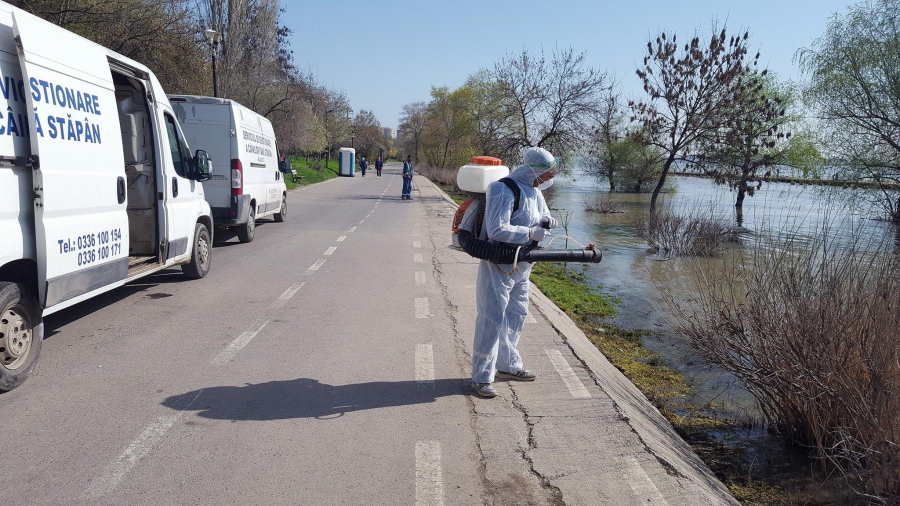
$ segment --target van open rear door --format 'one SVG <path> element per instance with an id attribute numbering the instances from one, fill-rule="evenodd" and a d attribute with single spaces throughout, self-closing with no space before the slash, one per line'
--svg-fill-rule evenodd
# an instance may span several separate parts
<path id="1" fill-rule="evenodd" d="M 36 245 L 40 296 L 44 308 L 49 307 L 126 278 L 128 266 L 128 219 L 125 199 L 127 194 L 122 142 L 113 82 L 106 50 L 74 34 L 17 9 L 13 14 L 15 36 L 27 92 L 28 106 L 34 113 L 30 126 L 32 155 L 30 163 L 34 171 Z"/>

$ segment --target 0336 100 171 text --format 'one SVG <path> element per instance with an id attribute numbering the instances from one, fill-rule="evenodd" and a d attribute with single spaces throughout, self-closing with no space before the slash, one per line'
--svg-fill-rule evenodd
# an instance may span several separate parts
<path id="1" fill-rule="evenodd" d="M 122 233 L 120 227 L 115 229 L 81 235 L 72 238 L 58 239 L 59 254 L 65 255 L 72 254 L 77 256 L 77 265 L 82 266 L 91 264 L 122 255 Z"/>

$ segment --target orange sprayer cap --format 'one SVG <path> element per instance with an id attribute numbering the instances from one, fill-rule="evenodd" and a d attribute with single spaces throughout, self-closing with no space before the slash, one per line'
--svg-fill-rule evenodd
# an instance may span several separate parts
<path id="1" fill-rule="evenodd" d="M 491 166 L 499 166 L 502 164 L 502 160 L 498 158 L 494 157 L 486 156 L 476 156 L 471 159 L 471 163 L 473 164 Z"/>

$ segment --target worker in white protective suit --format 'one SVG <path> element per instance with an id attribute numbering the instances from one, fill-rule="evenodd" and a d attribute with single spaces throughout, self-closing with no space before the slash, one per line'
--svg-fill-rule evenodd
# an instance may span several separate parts
<path id="1" fill-rule="evenodd" d="M 523 381 L 535 381 L 536 374 L 525 369 L 517 346 L 528 313 L 529 297 L 529 279 L 532 263 L 518 263 L 513 273 L 513 265 L 499 265 L 483 259 L 479 267 L 476 288 L 477 315 L 473 351 L 473 388 L 478 395 L 487 398 L 496 397 L 497 393 L 492 384 L 496 378 Z M 486 205 L 482 229 L 486 232 L 487 240 L 515 246 L 526 246 L 532 241 L 542 241 L 558 223 L 550 214 L 541 190 L 549 187 L 556 172 L 556 161 L 548 150 L 541 148 L 527 148 L 523 154 L 523 164 L 511 172 L 510 177 L 520 188 L 519 210 L 514 210 L 515 195 L 512 190 L 502 182 L 494 182 L 489 186 L 486 196 Z"/>

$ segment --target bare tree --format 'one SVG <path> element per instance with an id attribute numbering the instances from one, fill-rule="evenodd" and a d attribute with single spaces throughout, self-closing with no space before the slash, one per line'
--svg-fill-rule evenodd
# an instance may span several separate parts
<path id="1" fill-rule="evenodd" d="M 412 144 L 412 148 L 411 153 L 416 163 L 419 163 L 419 155 L 423 133 L 426 125 L 426 118 L 428 110 L 428 103 L 423 101 L 417 101 L 403 106 L 400 119 L 400 127 L 403 132 L 404 138 L 410 140 Z"/>
<path id="2" fill-rule="evenodd" d="M 526 50 L 515 56 L 507 56 L 495 65 L 494 74 L 503 95 L 505 110 L 511 121 L 513 128 L 507 135 L 509 149 L 533 146 L 545 147 L 563 157 L 576 151 L 590 136 L 593 117 L 601 107 L 602 93 L 611 86 L 607 73 L 585 65 L 585 53 L 575 53 L 574 49 L 554 50 L 550 60 L 533 56 Z"/>
<path id="3" fill-rule="evenodd" d="M 643 66 L 636 70 L 647 96 L 643 101 L 629 102 L 633 113 L 632 120 L 641 124 L 642 141 L 661 150 L 665 157 L 662 172 L 651 199 L 651 212 L 655 212 L 657 199 L 672 165 L 677 160 L 691 162 L 688 150 L 705 137 L 714 136 L 734 102 L 733 82 L 746 72 L 745 60 L 748 32 L 738 36 L 727 37 L 724 28 L 720 33 L 711 37 L 707 45 L 702 45 L 698 35 L 679 48 L 674 34 L 669 38 L 664 31 L 654 40 L 647 43 L 648 54 L 643 58 Z M 751 65 L 757 65 L 754 57 Z"/>

